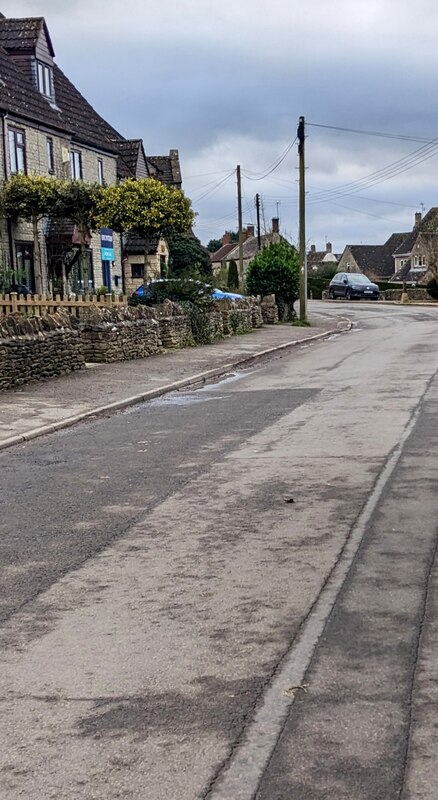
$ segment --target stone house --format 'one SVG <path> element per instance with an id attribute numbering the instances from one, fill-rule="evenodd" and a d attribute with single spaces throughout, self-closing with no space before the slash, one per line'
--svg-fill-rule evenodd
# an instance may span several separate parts
<path id="1" fill-rule="evenodd" d="M 99 115 L 62 72 L 55 61 L 55 52 L 45 20 L 41 17 L 12 19 L 0 15 L 0 180 L 7 180 L 15 173 L 24 172 L 110 185 L 126 178 L 154 176 L 166 183 L 181 186 L 178 151 L 172 150 L 168 156 L 146 158 L 142 140 L 127 140 Z M 42 275 L 35 275 L 32 231 L 30 225 L 21 221 L 15 223 L 0 218 L 0 291 L 8 288 L 6 283 L 23 282 L 34 292 L 37 282 L 43 292 L 62 289 L 62 276 L 67 273 L 70 291 L 83 291 L 85 287 L 79 257 L 80 243 L 87 245 L 89 289 L 105 285 L 110 290 L 121 293 L 124 283 L 121 236 L 107 229 L 91 233 L 83 243 L 72 222 L 46 219 L 39 225 Z M 161 255 L 161 248 L 154 256 Z"/>
<path id="2" fill-rule="evenodd" d="M 312 244 L 310 250 L 307 254 L 307 264 L 308 272 L 321 272 L 324 268 L 331 267 L 335 268 L 338 262 L 340 257 L 332 252 L 332 243 L 327 242 L 325 251 L 316 251 L 316 245 Z"/>
<path id="3" fill-rule="evenodd" d="M 243 279 L 245 280 L 249 264 L 259 251 L 259 249 L 280 241 L 286 241 L 279 231 L 279 218 L 272 218 L 272 231 L 260 237 L 260 246 L 259 248 L 258 238 L 255 234 L 255 229 L 253 225 L 248 226 L 243 232 Z M 223 240 L 222 247 L 215 253 L 211 256 L 213 273 L 222 284 L 226 286 L 229 266 L 233 260 L 239 268 L 239 245 L 235 243 L 230 246 L 229 242 Z"/>
<path id="4" fill-rule="evenodd" d="M 394 279 L 394 252 L 408 234 L 404 233 L 393 233 L 383 245 L 346 245 L 337 266 L 337 272 L 351 272 L 356 273 L 360 272 L 364 274 L 372 280 Z"/>
<path id="5" fill-rule="evenodd" d="M 395 280 L 426 283 L 433 277 L 438 277 L 438 207 L 432 207 L 423 218 L 420 212 L 416 212 L 413 230 L 408 234 L 394 251 L 395 271 Z"/>

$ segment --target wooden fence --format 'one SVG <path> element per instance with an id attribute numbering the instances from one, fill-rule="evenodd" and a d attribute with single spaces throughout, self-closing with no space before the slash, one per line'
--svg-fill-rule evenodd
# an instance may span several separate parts
<path id="1" fill-rule="evenodd" d="M 19 312 L 27 316 L 42 316 L 53 313 L 62 309 L 74 316 L 79 317 L 82 309 L 94 306 L 102 307 L 127 306 L 127 296 L 107 294 L 103 295 L 72 295 L 65 298 L 60 295 L 29 295 L 25 296 L 14 293 L 9 294 L 0 294 L 0 316 Z"/>

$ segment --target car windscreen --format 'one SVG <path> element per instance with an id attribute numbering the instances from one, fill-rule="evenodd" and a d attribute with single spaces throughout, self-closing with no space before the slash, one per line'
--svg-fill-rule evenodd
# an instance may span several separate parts
<path id="1" fill-rule="evenodd" d="M 349 281 L 350 283 L 359 284 L 370 284 L 371 282 L 366 276 L 358 274 L 354 274 L 349 277 Z"/>

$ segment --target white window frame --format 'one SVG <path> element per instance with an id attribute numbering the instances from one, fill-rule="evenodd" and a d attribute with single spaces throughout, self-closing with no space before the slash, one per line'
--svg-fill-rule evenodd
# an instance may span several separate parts
<path id="1" fill-rule="evenodd" d="M 26 146 L 25 131 L 17 128 L 9 128 L 8 130 L 10 165 L 10 170 L 11 174 L 26 173 Z"/>
<path id="2" fill-rule="evenodd" d="M 52 137 L 47 137 L 46 141 L 47 151 L 47 162 L 48 170 L 49 174 L 55 174 L 55 166 L 54 147 L 54 143 Z"/>
<path id="3" fill-rule="evenodd" d="M 50 99 L 52 99 L 54 94 L 53 89 L 53 71 L 52 67 L 40 61 L 37 61 L 37 76 L 38 88 L 41 94 Z"/>
<path id="4" fill-rule="evenodd" d="M 104 186 L 104 162 L 102 158 L 98 158 L 97 163 L 97 168 L 98 182 L 100 186 Z"/>
<path id="5" fill-rule="evenodd" d="M 74 149 L 70 150 L 70 163 L 72 180 L 82 180 L 83 178 L 82 159 L 82 155 L 81 151 Z"/>

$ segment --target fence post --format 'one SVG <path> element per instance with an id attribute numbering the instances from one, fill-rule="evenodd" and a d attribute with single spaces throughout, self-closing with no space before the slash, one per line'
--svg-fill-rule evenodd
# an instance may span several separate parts
<path id="1" fill-rule="evenodd" d="M 105 296 L 105 303 L 108 307 L 112 307 L 112 293 L 107 293 Z"/>
<path id="2" fill-rule="evenodd" d="M 18 310 L 18 296 L 17 292 L 11 292 L 10 295 L 11 303 L 11 307 L 12 313 L 16 313 Z"/>

